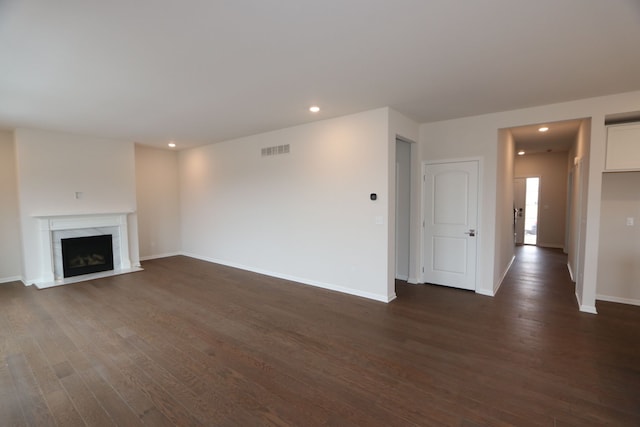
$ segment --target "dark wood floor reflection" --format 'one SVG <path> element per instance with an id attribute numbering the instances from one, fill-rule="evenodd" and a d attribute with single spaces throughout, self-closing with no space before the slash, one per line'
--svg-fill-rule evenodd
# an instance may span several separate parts
<path id="1" fill-rule="evenodd" d="M 397 284 L 398 299 L 388 305 L 237 270 L 184 257 L 175 257 L 145 262 L 143 272 L 40 291 L 16 283 L 0 285 L 0 425 L 90 425 L 196 425 L 389 426 L 412 425 L 457 426 L 640 426 L 640 307 L 598 302 L 598 316 L 580 313 L 561 251 L 524 247 L 518 249 L 518 258 L 495 299 L 444 287 Z"/>

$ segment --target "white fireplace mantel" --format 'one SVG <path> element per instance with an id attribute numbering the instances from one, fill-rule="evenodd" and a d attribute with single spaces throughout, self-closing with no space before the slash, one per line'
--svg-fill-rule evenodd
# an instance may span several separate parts
<path id="1" fill-rule="evenodd" d="M 112 213 L 78 214 L 74 215 L 34 215 L 39 224 L 40 247 L 42 256 L 40 279 L 34 283 L 39 288 L 44 288 L 132 272 L 143 270 L 137 266 L 132 266 L 129 253 L 129 240 L 127 216 L 133 212 L 116 212 Z M 91 235 L 108 234 L 113 234 L 114 270 L 65 278 L 61 276 L 60 268 L 55 267 L 61 265 L 61 254 L 59 249 L 61 237 L 72 237 L 73 233 L 85 234 L 90 231 Z"/>

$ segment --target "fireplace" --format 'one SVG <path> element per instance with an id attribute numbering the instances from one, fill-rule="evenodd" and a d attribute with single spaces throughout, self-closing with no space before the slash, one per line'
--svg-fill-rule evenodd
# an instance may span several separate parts
<path id="1" fill-rule="evenodd" d="M 112 270 L 114 269 L 113 247 L 111 234 L 106 234 L 94 236 L 69 238 L 61 239 L 63 274 L 64 278 L 87 274 Z"/>
<path id="2" fill-rule="evenodd" d="M 129 255 L 128 213 L 106 213 L 67 215 L 47 215 L 37 216 L 39 223 L 40 246 L 43 254 L 40 258 L 40 277 L 28 280 L 40 289 L 138 271 L 142 270 L 139 263 L 132 265 Z M 68 260 L 63 260 L 63 241 L 65 253 L 69 251 L 67 247 L 70 243 L 73 248 L 75 243 L 81 242 L 87 237 L 91 245 L 97 242 L 104 247 L 98 251 L 81 243 L 79 253 L 65 254 Z"/>

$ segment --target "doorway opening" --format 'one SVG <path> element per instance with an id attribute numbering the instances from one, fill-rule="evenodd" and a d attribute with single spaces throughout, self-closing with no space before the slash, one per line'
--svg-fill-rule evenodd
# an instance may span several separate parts
<path id="1" fill-rule="evenodd" d="M 538 240 L 539 207 L 540 187 L 540 177 L 519 177 L 514 179 L 514 235 L 516 245 L 538 245 Z"/>
<path id="2" fill-rule="evenodd" d="M 410 225 L 411 213 L 411 143 L 398 138 L 396 140 L 396 213 L 395 236 L 396 240 L 395 245 L 395 263 L 396 267 L 395 278 L 400 280 L 407 281 L 410 275 L 410 246 L 411 224 Z"/>
<path id="3" fill-rule="evenodd" d="M 537 245 L 538 213 L 539 189 L 540 179 L 539 177 L 527 177 L 525 183 L 525 199 L 524 222 L 524 245 Z"/>
<path id="4" fill-rule="evenodd" d="M 569 188 L 568 178 L 576 157 L 584 150 L 584 133 L 580 133 L 580 129 L 584 127 L 584 121 L 579 119 L 564 121 L 533 124 L 507 129 L 512 136 L 513 182 L 514 233 L 516 245 L 532 245 L 562 249 L 567 252 L 571 249 L 575 249 L 575 235 L 570 232 L 577 223 L 575 217 L 568 217 L 567 213 L 572 207 L 570 203 L 575 196 L 576 188 Z"/>
<path id="5" fill-rule="evenodd" d="M 590 145 L 591 125 L 591 118 L 579 118 L 570 120 L 529 124 L 504 129 L 504 133 L 499 133 L 499 147 L 505 159 L 499 165 L 499 171 L 507 177 L 512 176 L 514 181 L 498 182 L 497 190 L 505 196 L 502 212 L 507 213 L 509 207 L 512 215 L 508 225 L 506 216 L 502 219 L 504 248 L 507 244 L 507 226 L 513 227 L 515 245 L 525 245 L 525 209 L 527 205 L 526 177 L 537 177 L 538 203 L 533 206 L 538 212 L 534 215 L 529 211 L 527 227 L 527 246 L 532 250 L 535 223 L 535 247 L 561 249 L 566 255 L 567 266 L 573 281 L 579 284 L 582 260 L 584 256 L 584 240 L 582 236 L 584 228 L 583 216 L 586 205 L 583 201 L 587 193 L 588 175 L 582 166 L 583 158 L 588 158 Z M 514 247 L 513 256 L 520 256 L 531 251 L 518 250 Z M 576 284 L 576 296 L 581 299 L 581 293 Z M 509 203 L 508 197 L 509 193 L 513 194 L 513 203 Z M 518 194 L 522 195 L 521 201 L 518 200 Z M 513 187 L 509 189 L 509 183 L 513 183 Z M 533 182 L 529 188 L 537 186 Z"/>

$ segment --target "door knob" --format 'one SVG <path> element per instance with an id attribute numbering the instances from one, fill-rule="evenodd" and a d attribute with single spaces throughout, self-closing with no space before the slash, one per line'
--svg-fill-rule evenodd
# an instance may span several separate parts
<path id="1" fill-rule="evenodd" d="M 467 232 L 464 232 L 464 234 L 466 234 L 470 236 L 470 237 L 474 237 L 475 235 L 475 229 L 471 229 Z"/>

